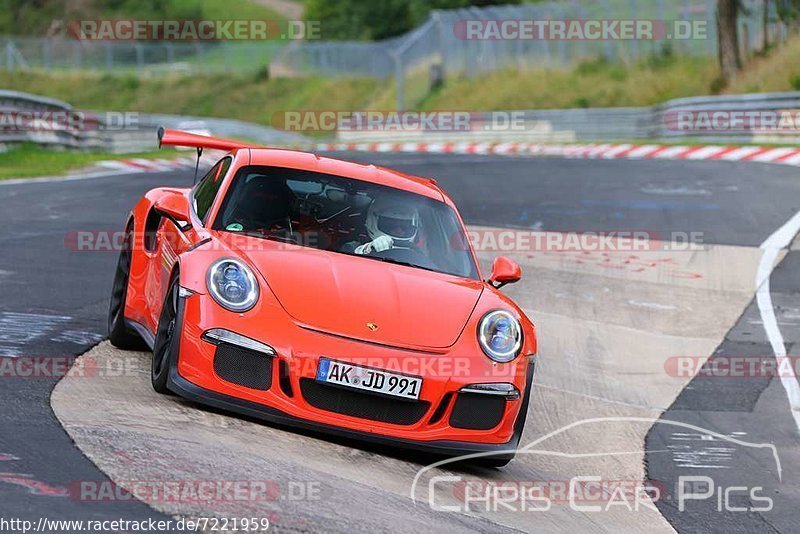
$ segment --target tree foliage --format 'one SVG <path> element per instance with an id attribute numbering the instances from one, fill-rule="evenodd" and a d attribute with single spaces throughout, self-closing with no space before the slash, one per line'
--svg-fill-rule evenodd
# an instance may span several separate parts
<path id="1" fill-rule="evenodd" d="M 800 18 L 800 0 L 772 0 L 776 2 L 778 16 L 784 21 L 788 23 L 796 23 Z"/>
<path id="2" fill-rule="evenodd" d="M 465 7 L 520 3 L 520 0 L 306 0 L 305 19 L 321 22 L 321 35 L 323 39 L 353 40 L 378 40 L 399 35 L 408 31 L 422 23 L 431 11 L 437 9 L 449 9 Z"/>

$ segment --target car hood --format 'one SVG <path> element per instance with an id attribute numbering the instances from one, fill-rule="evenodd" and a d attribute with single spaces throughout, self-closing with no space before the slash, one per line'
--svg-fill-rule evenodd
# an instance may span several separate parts
<path id="1" fill-rule="evenodd" d="M 234 247 L 248 262 L 259 271 L 286 312 L 301 326 L 332 334 L 385 345 L 423 349 L 442 349 L 455 344 L 483 292 L 483 282 L 370 259 L 258 239 L 258 246 Z M 240 245 L 255 238 L 242 239 L 239 235 L 236 242 Z"/>

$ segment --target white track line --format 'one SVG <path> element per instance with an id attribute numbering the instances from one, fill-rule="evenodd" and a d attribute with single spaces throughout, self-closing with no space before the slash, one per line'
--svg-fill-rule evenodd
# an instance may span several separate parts
<path id="1" fill-rule="evenodd" d="M 800 387 L 791 362 L 788 361 L 784 339 L 778 326 L 770 293 L 770 277 L 775 266 L 775 262 L 781 250 L 787 248 L 800 230 L 800 211 L 796 215 L 769 237 L 760 247 L 764 252 L 759 263 L 756 280 L 756 299 L 763 325 L 780 369 L 779 375 L 789 401 L 791 412 L 800 433 Z"/>

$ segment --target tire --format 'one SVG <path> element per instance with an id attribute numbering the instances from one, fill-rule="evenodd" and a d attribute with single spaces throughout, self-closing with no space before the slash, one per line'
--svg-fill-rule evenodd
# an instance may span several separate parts
<path id="1" fill-rule="evenodd" d="M 124 311 L 126 302 L 133 246 L 133 235 L 130 225 L 126 231 L 124 243 L 117 262 L 111 296 L 108 317 L 108 324 L 109 340 L 115 347 L 125 350 L 149 350 L 139 335 L 129 329 L 125 322 Z"/>
<path id="2" fill-rule="evenodd" d="M 178 321 L 179 278 L 177 273 L 172 276 L 162 309 L 155 338 L 151 368 L 151 383 L 154 390 L 162 394 L 172 394 L 167 387 L 168 378 L 172 361 L 171 357 L 180 334 L 180 327 Z"/>

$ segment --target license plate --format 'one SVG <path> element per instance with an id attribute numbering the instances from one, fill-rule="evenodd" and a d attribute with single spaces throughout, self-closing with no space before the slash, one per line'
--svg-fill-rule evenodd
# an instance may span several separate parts
<path id="1" fill-rule="evenodd" d="M 366 391 L 415 400 L 419 398 L 422 382 L 421 378 L 391 372 L 373 368 L 350 364 L 325 358 L 320 358 L 316 378 L 318 382 L 338 385 Z"/>

